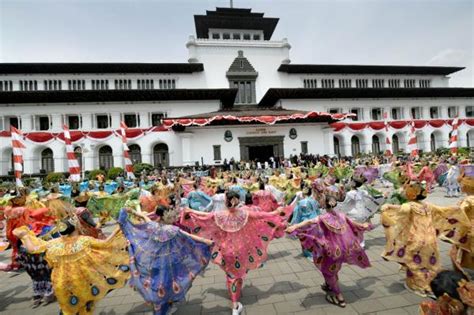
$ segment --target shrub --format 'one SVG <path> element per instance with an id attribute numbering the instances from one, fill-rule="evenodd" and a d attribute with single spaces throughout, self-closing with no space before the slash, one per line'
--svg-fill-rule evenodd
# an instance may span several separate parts
<path id="1" fill-rule="evenodd" d="M 60 181 L 65 179 L 65 177 L 63 173 L 53 172 L 51 173 L 49 173 L 45 178 L 45 183 L 56 183 L 60 182 Z"/>
<path id="2" fill-rule="evenodd" d="M 154 169 L 154 168 L 151 164 L 145 163 L 138 163 L 134 165 L 133 166 L 133 170 L 136 175 L 140 175 L 143 170 L 150 171 Z"/>
<path id="3" fill-rule="evenodd" d="M 113 167 L 109 169 L 107 175 L 107 179 L 114 180 L 124 172 L 123 168 L 119 167 Z"/>
<path id="4" fill-rule="evenodd" d="M 88 178 L 91 180 L 95 180 L 97 179 L 97 175 L 101 174 L 105 176 L 106 174 L 104 170 L 96 169 L 89 171 Z"/>

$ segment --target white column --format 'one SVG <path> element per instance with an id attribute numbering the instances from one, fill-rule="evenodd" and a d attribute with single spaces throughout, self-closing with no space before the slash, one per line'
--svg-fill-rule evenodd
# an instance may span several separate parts
<path id="1" fill-rule="evenodd" d="M 32 119 L 33 119 L 32 115 L 26 114 L 24 114 L 19 117 L 20 118 L 22 123 L 21 122 L 21 127 L 22 131 L 31 131 L 33 130 Z"/>
<path id="2" fill-rule="evenodd" d="M 112 112 L 114 113 L 110 113 L 112 122 L 111 124 L 111 128 L 117 129 L 121 127 L 120 126 L 121 116 L 119 112 Z"/>
<path id="3" fill-rule="evenodd" d="M 141 112 L 138 114 L 140 118 L 140 123 L 139 127 L 142 128 L 146 128 L 150 126 L 151 125 L 149 120 L 149 113 L 147 112 Z"/>
<path id="4" fill-rule="evenodd" d="M 52 124 L 52 131 L 58 131 L 62 130 L 62 115 L 60 114 L 51 114 Z"/>
<path id="5" fill-rule="evenodd" d="M 183 165 L 194 165 L 195 161 L 196 160 L 192 160 L 191 147 L 193 135 L 192 133 L 183 133 L 179 135 L 182 137 L 182 149 Z"/>
<path id="6" fill-rule="evenodd" d="M 348 132 L 345 132 L 341 134 L 343 140 L 341 144 L 340 142 L 341 156 L 352 156 L 351 143 L 351 141 L 352 133 Z"/>
<path id="7" fill-rule="evenodd" d="M 93 124 L 92 118 L 93 120 L 93 115 L 90 113 L 83 113 L 81 114 L 82 120 L 82 130 L 84 130 L 88 131 L 94 128 L 92 122 Z"/>
<path id="8" fill-rule="evenodd" d="M 25 149 L 23 153 L 23 162 L 24 160 L 23 169 L 23 173 L 26 174 L 38 173 L 40 168 L 39 163 L 40 155 L 35 156 L 34 152 L 34 148 L 29 148 L 31 149 Z M 36 169 L 35 165 L 37 165 Z"/>
<path id="9" fill-rule="evenodd" d="M 324 148 L 323 154 L 328 154 L 332 155 L 335 154 L 334 149 L 334 133 L 332 128 L 328 126 L 322 129 L 323 131 L 325 147 Z M 314 152 L 308 152 L 311 153 L 316 153 Z"/>

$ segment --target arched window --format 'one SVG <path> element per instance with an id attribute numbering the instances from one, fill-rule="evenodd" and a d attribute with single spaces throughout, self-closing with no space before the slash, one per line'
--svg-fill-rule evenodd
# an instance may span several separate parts
<path id="1" fill-rule="evenodd" d="M 161 167 L 168 167 L 169 165 L 169 157 L 168 146 L 163 143 L 159 143 L 161 144 L 156 144 L 153 149 L 153 160 L 154 166 L 158 168 Z"/>
<path id="2" fill-rule="evenodd" d="M 358 137 L 354 135 L 351 139 L 351 142 L 352 156 L 355 157 L 359 155 L 361 150 L 360 149 L 360 141 Z"/>
<path id="3" fill-rule="evenodd" d="M 436 137 L 434 133 L 432 133 L 430 137 L 430 143 L 431 151 L 434 152 L 436 151 Z"/>
<path id="4" fill-rule="evenodd" d="M 400 149 L 399 139 L 397 135 L 395 133 L 392 137 L 392 150 L 393 154 L 395 154 L 399 153 Z"/>
<path id="5" fill-rule="evenodd" d="M 340 144 L 339 139 L 336 137 L 333 138 L 334 146 L 334 154 L 338 156 L 339 157 L 341 157 Z"/>
<path id="6" fill-rule="evenodd" d="M 54 172 L 54 161 L 53 152 L 51 149 L 47 148 L 48 149 L 44 149 L 41 153 L 41 169 L 45 171 L 47 173 Z"/>
<path id="7" fill-rule="evenodd" d="M 101 147 L 99 150 L 99 167 L 102 169 L 108 169 L 112 167 L 113 167 L 113 152 L 111 147 L 106 145 L 106 146 Z"/>
<path id="8" fill-rule="evenodd" d="M 373 135 L 372 140 L 372 153 L 375 154 L 380 154 L 380 141 L 378 136 L 377 135 Z"/>
<path id="9" fill-rule="evenodd" d="M 142 161 L 141 154 L 141 150 L 140 146 L 136 144 L 133 144 L 129 146 L 129 151 L 130 157 L 132 164 L 141 163 Z"/>

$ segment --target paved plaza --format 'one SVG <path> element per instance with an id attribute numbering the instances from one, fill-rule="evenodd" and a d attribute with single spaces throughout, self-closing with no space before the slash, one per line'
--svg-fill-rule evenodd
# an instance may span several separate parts
<path id="1" fill-rule="evenodd" d="M 386 262 L 380 257 L 385 241 L 383 229 L 379 224 L 376 229 L 366 234 L 366 246 L 373 267 L 365 269 L 344 265 L 340 273 L 341 287 L 348 306 L 344 309 L 328 304 L 320 287 L 324 280 L 312 263 L 301 256 L 301 249 L 298 241 L 285 238 L 273 241 L 269 248 L 269 259 L 263 268 L 250 272 L 244 285 L 242 302 L 245 306 L 243 314 L 252 315 L 293 314 L 418 314 L 418 305 L 422 298 L 406 291 L 403 285 L 403 274 L 399 273 L 399 266 L 395 263 Z M 203 276 L 197 278 L 185 301 L 179 305 L 177 314 L 230 314 L 229 303 L 224 274 L 221 270 L 211 263 Z M 55 303 L 32 310 L 32 294 L 31 281 L 26 273 L 0 273 L 0 314 L 33 314 L 37 315 L 58 314 L 58 305 Z M 113 292 L 99 303 L 95 313 L 107 315 L 122 314 L 152 314 L 150 307 L 146 305 L 140 295 L 127 287 Z M 443 191 L 438 189 L 430 196 L 429 201 L 442 205 L 454 204 L 458 200 L 443 198 Z M 450 261 L 448 255 L 449 245 L 441 244 L 442 263 L 446 268 L 450 268 Z M 0 262 L 7 262 L 11 252 L 9 251 L 0 256 Z M 377 216 L 375 223 L 379 221 Z"/>

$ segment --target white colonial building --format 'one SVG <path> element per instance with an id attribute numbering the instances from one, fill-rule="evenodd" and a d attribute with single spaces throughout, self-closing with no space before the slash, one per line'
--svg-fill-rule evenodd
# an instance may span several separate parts
<path id="1" fill-rule="evenodd" d="M 474 88 L 449 88 L 449 75 L 464 69 L 458 67 L 292 64 L 290 58 L 291 46 L 287 39 L 272 39 L 279 18 L 269 18 L 248 9 L 218 8 L 195 17 L 196 35 L 190 36 L 186 46 L 189 52 L 189 61 L 183 63 L 0 63 L 0 175 L 6 175 L 12 168 L 11 125 L 22 130 L 27 148 L 24 152 L 24 172 L 30 174 L 45 171 L 67 171 L 67 161 L 62 132 L 63 123 L 70 128 L 80 163 L 85 170 L 102 167 L 123 166 L 121 140 L 117 132 L 122 119 L 129 126 L 128 139 L 132 160 L 160 166 L 178 166 L 198 163 L 213 164 L 231 158 L 264 160 L 271 156 L 287 156 L 302 153 L 352 155 L 364 152 L 380 152 L 386 149 L 385 138 L 390 137 L 393 152 L 402 151 L 406 148 L 410 121 L 415 120 L 419 150 L 428 151 L 447 146 L 453 117 L 460 117 L 460 146 L 472 146 L 474 142 Z M 346 119 L 345 113 L 356 114 Z"/>

